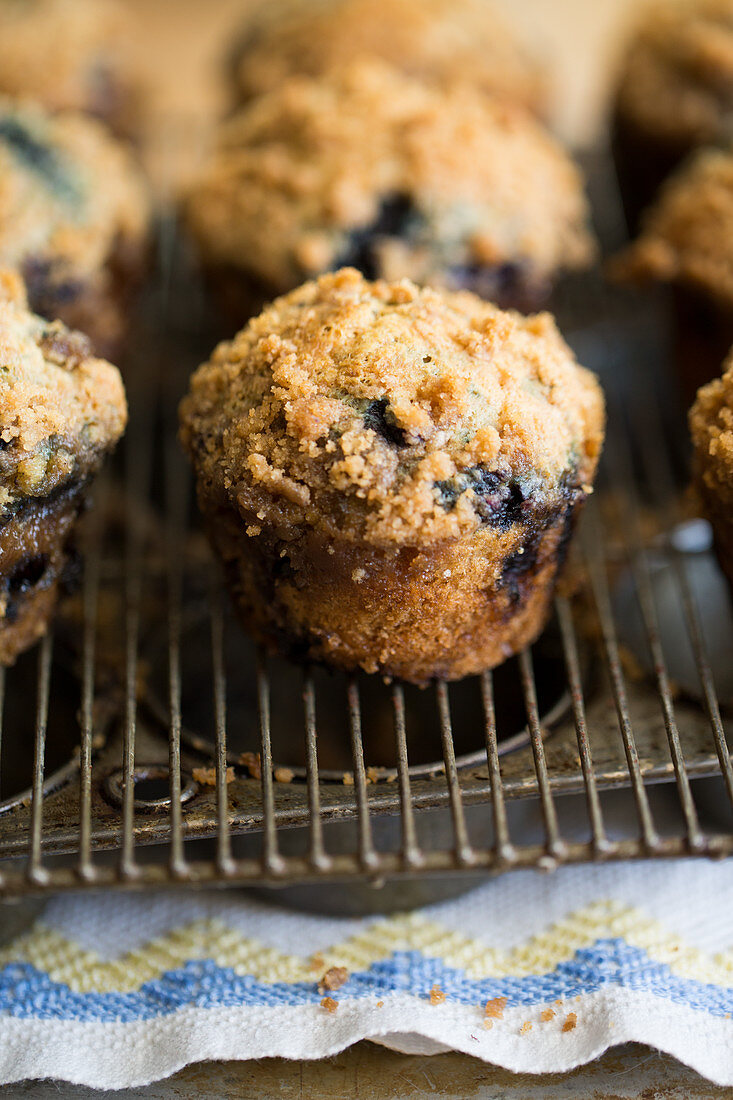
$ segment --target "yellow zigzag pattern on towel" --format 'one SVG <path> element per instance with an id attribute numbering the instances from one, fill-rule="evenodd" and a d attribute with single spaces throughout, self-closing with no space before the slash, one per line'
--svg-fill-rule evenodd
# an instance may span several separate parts
<path id="1" fill-rule="evenodd" d="M 351 971 L 363 971 L 399 950 L 418 950 L 427 956 L 440 958 L 449 966 L 464 970 L 471 979 L 545 974 L 600 938 L 621 938 L 629 945 L 644 949 L 654 961 L 668 964 L 676 976 L 733 988 L 733 949 L 714 957 L 688 945 L 642 913 L 609 900 L 591 904 L 508 952 L 494 949 L 415 914 L 401 915 L 375 922 L 359 934 L 311 959 L 285 954 L 244 936 L 217 920 L 197 921 L 173 931 L 115 960 L 105 961 L 40 923 L 0 951 L 0 968 L 10 963 L 26 962 L 77 992 L 131 992 L 169 970 L 176 970 L 192 959 L 213 959 L 217 964 L 265 982 L 316 982 L 330 966 L 345 966 Z"/>

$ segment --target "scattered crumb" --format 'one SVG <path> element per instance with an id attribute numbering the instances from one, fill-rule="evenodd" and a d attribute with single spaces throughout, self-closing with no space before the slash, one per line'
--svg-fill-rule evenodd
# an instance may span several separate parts
<path id="1" fill-rule="evenodd" d="M 386 780 L 387 783 L 392 783 L 396 782 L 397 778 L 397 772 L 392 772 L 387 775 Z"/>
<path id="2" fill-rule="evenodd" d="M 526 1021 L 521 1025 L 519 1033 L 524 1035 L 532 1029 L 532 1022 Z"/>
<path id="3" fill-rule="evenodd" d="M 349 977 L 349 970 L 343 967 L 332 967 L 325 972 L 318 985 L 318 991 L 321 993 L 337 990 L 347 982 Z"/>
<path id="4" fill-rule="evenodd" d="M 261 765 L 261 758 L 259 753 L 243 752 L 238 759 L 238 763 L 248 769 L 251 777 L 256 779 L 260 779 L 262 774 Z"/>
<path id="5" fill-rule="evenodd" d="M 349 772 L 344 772 L 342 779 L 344 786 L 354 786 L 354 778 L 353 773 Z"/>
<path id="6" fill-rule="evenodd" d="M 577 1021 L 577 1017 L 575 1013 L 569 1013 L 562 1025 L 561 1032 L 568 1032 L 572 1030 L 576 1027 Z"/>
<path id="7" fill-rule="evenodd" d="M 547 1022 L 554 1018 L 555 1014 L 554 1010 L 550 1008 L 545 1008 L 542 1012 L 540 1017 L 542 1022 Z"/>
<path id="8" fill-rule="evenodd" d="M 488 1030 L 492 1029 L 494 1025 L 494 1023 L 492 1019 L 485 1019 L 484 1022 L 484 1028 Z"/>
<path id="9" fill-rule="evenodd" d="M 216 768 L 212 767 L 199 767 L 193 769 L 192 774 L 195 781 L 203 785 L 216 787 Z M 233 767 L 230 766 L 226 768 L 225 781 L 228 784 L 234 780 L 235 776 Z"/>
<path id="10" fill-rule="evenodd" d="M 375 767 L 371 766 L 367 768 L 367 778 L 368 782 L 375 784 L 379 781 L 379 770 Z"/>
<path id="11" fill-rule="evenodd" d="M 437 986 L 433 986 L 430 993 L 430 1001 L 431 1005 L 436 1005 L 444 1003 L 446 1000 L 446 994 Z"/>
<path id="12" fill-rule="evenodd" d="M 487 1001 L 484 1010 L 485 1017 L 499 1020 L 503 1019 L 503 1015 L 507 1002 L 507 997 L 498 997 Z"/>
<path id="13" fill-rule="evenodd" d="M 325 958 L 321 952 L 318 952 L 312 956 L 310 960 L 310 970 L 322 971 L 325 966 Z"/>
<path id="14" fill-rule="evenodd" d="M 376 1007 L 380 1008 L 384 1006 L 384 1001 L 381 1000 L 376 1003 Z"/>
<path id="15" fill-rule="evenodd" d="M 554 1003 L 556 1004 L 554 1005 L 561 1006 L 563 1003 L 564 1002 L 560 999 L 556 999 Z"/>
<path id="16" fill-rule="evenodd" d="M 332 1014 L 336 1012 L 338 1008 L 338 1002 L 334 999 L 328 996 L 323 998 L 320 1004 L 323 1009 L 329 1013 Z"/>
<path id="17" fill-rule="evenodd" d="M 277 767 L 274 771 L 274 777 L 277 782 L 287 784 L 291 783 L 294 778 L 294 773 L 290 768 L 284 767 Z"/>

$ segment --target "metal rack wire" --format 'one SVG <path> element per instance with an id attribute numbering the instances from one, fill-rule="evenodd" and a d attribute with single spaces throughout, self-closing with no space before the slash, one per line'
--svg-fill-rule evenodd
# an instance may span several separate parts
<path id="1" fill-rule="evenodd" d="M 281 666 L 249 647 L 233 621 L 195 518 L 188 475 L 175 438 L 175 401 L 204 346 L 196 313 L 186 308 L 187 323 L 168 319 L 180 290 L 166 278 L 148 300 L 152 336 L 138 353 L 127 374 L 133 415 L 120 470 L 103 480 L 84 535 L 85 564 L 82 590 L 38 649 L 0 677 L 0 861 L 1 896 L 95 887 L 197 884 L 283 885 L 341 880 L 410 880 L 597 860 L 733 854 L 733 831 L 701 815 L 695 779 L 716 777 L 717 816 L 733 813 L 730 703 L 710 661 L 709 618 L 732 620 L 726 594 L 701 605 L 699 566 L 715 571 L 703 525 L 688 522 L 676 472 L 680 459 L 669 442 L 671 425 L 655 399 L 653 372 L 634 402 L 610 384 L 606 321 L 591 322 L 579 335 L 611 389 L 610 432 L 599 492 L 586 513 L 570 574 L 575 586 L 557 596 L 553 629 L 511 666 L 457 685 L 439 683 L 422 693 L 406 686 Z M 628 791 L 633 814 L 610 830 L 604 805 L 605 791 Z M 660 829 L 654 783 L 676 793 L 674 824 Z M 581 795 L 582 811 L 568 832 L 563 808 L 569 795 Z M 667 591 L 673 591 L 682 630 L 669 630 Z M 533 825 L 519 828 L 516 807 L 532 805 Z M 33 742 L 28 780 L 14 765 Z M 618 323 L 632 331 L 639 309 Z"/>

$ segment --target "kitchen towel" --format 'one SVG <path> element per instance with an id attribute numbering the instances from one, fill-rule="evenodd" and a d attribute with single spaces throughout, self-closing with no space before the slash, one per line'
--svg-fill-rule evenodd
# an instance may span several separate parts
<path id="1" fill-rule="evenodd" d="M 591 1060 L 612 1045 L 634 1040 L 663 1049 L 719 1084 L 733 1085 L 733 862 L 683 861 L 562 868 L 550 874 L 520 871 L 485 883 L 462 897 L 404 915 L 346 920 L 292 912 L 242 892 L 70 895 L 51 900 L 35 922 L 0 949 L 0 1082 L 49 1077 L 110 1089 L 144 1084 L 204 1059 L 321 1058 L 367 1037 L 408 1053 L 459 1050 L 517 1071 L 558 1072 Z"/>

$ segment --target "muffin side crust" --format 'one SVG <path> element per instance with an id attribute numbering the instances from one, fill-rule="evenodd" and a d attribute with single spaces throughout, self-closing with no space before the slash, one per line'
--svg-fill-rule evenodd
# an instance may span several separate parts
<path id="1" fill-rule="evenodd" d="M 694 484 L 714 530 L 716 550 L 721 567 L 733 586 L 733 360 L 729 357 L 725 365 L 723 375 L 700 389 L 695 403 L 690 411 L 689 421 L 694 450 Z"/>

